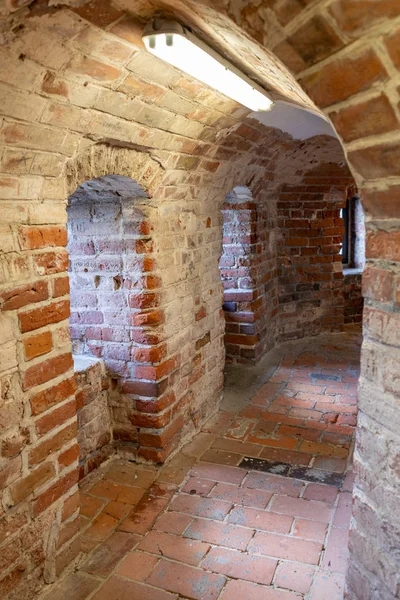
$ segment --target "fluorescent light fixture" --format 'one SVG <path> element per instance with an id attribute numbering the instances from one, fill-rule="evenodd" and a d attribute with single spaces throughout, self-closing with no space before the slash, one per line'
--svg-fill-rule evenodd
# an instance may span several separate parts
<path id="1" fill-rule="evenodd" d="M 253 82 L 227 61 L 194 35 L 186 28 L 174 21 L 155 19 L 152 23 L 147 25 L 143 33 L 143 40 L 147 50 L 156 56 L 243 105 L 254 111 L 267 111 L 271 109 L 273 102 L 267 96 L 262 88 Z"/>

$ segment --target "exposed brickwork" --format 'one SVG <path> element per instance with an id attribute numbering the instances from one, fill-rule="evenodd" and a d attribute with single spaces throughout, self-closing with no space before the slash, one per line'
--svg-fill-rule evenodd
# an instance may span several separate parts
<path id="1" fill-rule="evenodd" d="M 243 136 L 242 122 L 249 112 L 192 81 L 148 55 L 141 49 L 138 21 L 109 6 L 92 4 L 75 13 L 35 4 L 18 12 L 29 3 L 8 0 L 5 5 L 13 14 L 13 28 L 5 24 L 0 72 L 3 122 L 0 136 L 4 146 L 1 158 L 1 269 L 2 301 L 1 404 L 3 490 L 0 517 L 33 531 L 33 547 L 26 540 L 22 562 L 13 552 L 1 575 L 2 593 L 30 597 L 78 552 L 73 537 L 65 542 L 65 553 L 56 566 L 55 551 L 64 501 L 75 493 L 77 458 L 67 466 L 71 440 L 56 428 L 39 440 L 35 423 L 38 413 L 58 411 L 75 393 L 65 382 L 73 378 L 68 325 L 69 305 L 65 280 L 65 200 L 83 181 L 111 173 L 102 171 L 91 172 L 79 157 L 96 142 L 144 149 L 146 161 L 152 151 L 164 170 L 162 195 L 153 198 L 172 201 L 159 216 L 159 222 L 167 222 L 171 236 L 159 245 L 183 277 L 164 280 L 165 333 L 169 341 L 167 359 L 180 351 L 184 358 L 165 391 L 157 385 L 157 396 L 137 396 L 138 406 L 152 406 L 175 407 L 172 423 L 180 413 L 187 415 L 183 435 L 188 435 L 216 405 L 222 383 L 223 364 L 221 298 L 216 261 L 220 253 L 219 210 L 225 194 L 240 182 L 250 182 L 254 195 L 266 169 L 260 143 Z M 399 444 L 396 420 L 397 370 L 398 244 L 397 217 L 399 121 L 398 94 L 400 8 L 395 1 L 316 0 L 313 4 L 290 0 L 269 3 L 261 8 L 229 2 L 175 2 L 164 0 L 161 6 L 206 35 L 267 88 L 273 96 L 312 106 L 307 94 L 334 119 L 340 136 L 346 141 L 347 154 L 368 213 L 367 254 L 370 270 L 366 287 L 366 337 L 360 391 L 361 425 L 358 438 L 356 491 L 347 597 L 378 597 L 390 600 L 397 595 L 399 569 L 389 549 L 398 546 L 399 528 L 391 502 L 400 493 L 389 449 Z M 48 460 L 55 467 L 42 472 L 32 493 L 15 507 L 10 485 L 31 475 Z M 31 468 L 28 459 L 45 440 L 65 440 L 67 447 L 49 444 L 50 452 L 39 466 Z M 40 344 L 35 357 L 25 353 L 30 337 L 50 330 L 53 344 Z M 132 2 L 131 7 L 141 20 L 148 19 L 160 3 Z M 83 165 L 71 188 L 62 175 L 73 156 Z M 138 335 L 137 344 L 162 346 L 165 340 L 150 332 Z M 186 328 L 194 327 L 189 338 L 180 334 L 182 305 L 193 316 Z M 162 184 L 149 172 L 140 183 L 152 196 Z M 147 456 L 161 460 L 174 449 L 173 439 L 166 452 L 154 448 Z M 295 73 L 306 94 L 270 51 L 270 49 Z M 200 271 L 201 238 L 207 240 L 204 265 Z M 379 284 L 393 278 L 393 286 L 382 296 Z M 137 173 L 118 168 L 116 173 L 138 179 Z M 26 504 L 33 501 L 36 518 L 32 521 Z M 374 117 L 377 103 L 381 108 L 379 125 Z M 153 289 L 159 279 L 145 279 Z M 31 404 L 38 411 L 30 421 Z M 32 18 L 20 23 L 29 11 Z M 213 199 L 206 210 L 204 199 Z M 74 432 L 73 417 L 67 426 Z M 385 439 L 386 454 L 379 444 Z M 73 516 L 67 530 L 73 531 Z"/>
<path id="2" fill-rule="evenodd" d="M 280 310 L 279 335 L 281 339 L 295 338 L 318 333 L 324 331 L 342 331 L 344 319 L 343 279 L 340 251 L 344 232 L 343 220 L 340 216 L 340 209 L 344 207 L 347 194 L 347 186 L 353 181 L 347 168 L 329 163 L 319 166 L 305 173 L 302 181 L 297 185 L 287 185 L 283 187 L 279 197 L 278 208 L 278 217 L 282 235 L 279 251 L 280 257 L 278 285 Z"/>

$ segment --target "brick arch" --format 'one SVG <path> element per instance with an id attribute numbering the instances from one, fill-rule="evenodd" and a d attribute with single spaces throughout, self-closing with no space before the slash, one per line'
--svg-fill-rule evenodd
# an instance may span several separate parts
<path id="1" fill-rule="evenodd" d="M 86 150 L 67 162 L 64 168 L 64 174 L 67 196 L 69 197 L 83 182 L 115 174 L 129 178 L 141 186 L 146 194 L 150 197 L 155 193 L 165 175 L 165 170 L 158 161 L 154 160 L 149 152 L 143 148 L 143 151 L 106 143 L 97 143 L 89 146 Z"/>
<path id="2" fill-rule="evenodd" d="M 93 223 L 89 220 L 96 205 L 100 213 L 100 232 L 90 246 L 80 244 L 80 236 L 75 234 L 68 247 L 72 251 L 71 270 L 77 288 L 71 302 L 71 333 L 76 347 L 104 360 L 107 372 L 112 379 L 109 401 L 111 416 L 112 438 L 120 453 L 157 460 L 161 458 L 160 453 L 179 431 L 179 426 L 170 423 L 170 413 L 163 410 L 175 398 L 168 385 L 168 377 L 178 366 L 177 356 L 168 356 L 167 335 L 165 328 L 163 274 L 157 262 L 159 217 L 154 203 L 149 203 L 150 197 L 161 193 L 160 182 L 165 176 L 164 169 L 147 154 L 130 149 L 100 144 L 93 146 L 68 164 L 65 173 L 68 189 L 73 191 L 69 198 L 68 214 L 73 228 L 74 218 L 81 219 L 83 210 L 88 220 L 87 236 Z M 108 209 L 118 231 L 112 230 L 113 223 L 105 227 Z M 84 252 L 98 253 L 100 248 L 100 255 L 95 259 Z M 97 298 L 101 305 L 93 308 Z M 75 188 L 76 182 L 83 182 Z"/>

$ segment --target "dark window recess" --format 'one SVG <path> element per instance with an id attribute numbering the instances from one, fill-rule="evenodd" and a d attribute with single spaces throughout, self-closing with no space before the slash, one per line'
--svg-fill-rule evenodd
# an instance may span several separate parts
<path id="1" fill-rule="evenodd" d="M 342 217 L 344 220 L 344 226 L 345 230 L 343 238 L 342 251 L 342 263 L 346 265 L 350 264 L 350 252 L 349 254 L 350 238 L 351 233 L 350 228 L 350 204 L 351 200 L 347 199 L 345 208 L 342 209 Z"/>

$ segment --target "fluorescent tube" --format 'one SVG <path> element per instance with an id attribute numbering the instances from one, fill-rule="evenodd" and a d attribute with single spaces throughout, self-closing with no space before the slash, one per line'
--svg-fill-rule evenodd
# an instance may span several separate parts
<path id="1" fill-rule="evenodd" d="M 254 111 L 269 111 L 274 103 L 268 98 L 263 90 L 205 44 L 184 27 L 174 21 L 154 21 L 153 25 L 148 25 L 143 32 L 143 40 L 146 47 L 149 52 L 232 99 Z"/>

